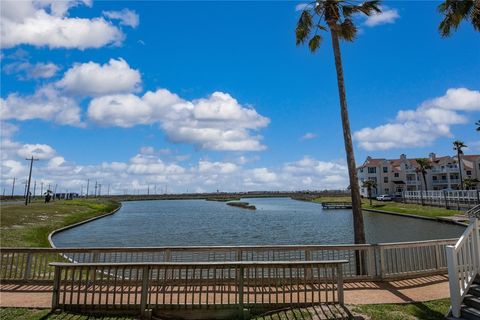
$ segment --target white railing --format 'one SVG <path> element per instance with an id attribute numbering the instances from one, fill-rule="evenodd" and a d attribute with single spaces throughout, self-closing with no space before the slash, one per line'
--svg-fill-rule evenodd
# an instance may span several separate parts
<path id="1" fill-rule="evenodd" d="M 0 248 L 0 281 L 9 282 L 50 283 L 54 276 L 54 271 L 49 263 L 53 262 L 98 263 L 176 262 L 224 262 L 247 261 L 304 261 L 345 260 L 349 261 L 342 268 L 343 276 L 347 281 L 397 279 L 426 275 L 445 273 L 447 269 L 445 247 L 456 243 L 457 239 L 444 239 L 412 242 L 354 245 L 308 245 L 252 246 L 182 247 L 112 248 Z"/>
<path id="2" fill-rule="evenodd" d="M 470 208 L 480 203 L 480 197 L 479 190 L 456 190 L 452 191 L 434 190 L 427 191 L 404 191 L 402 196 L 404 201 L 408 203 L 413 203 L 443 207 L 448 209 L 465 210 Z"/>
<path id="3" fill-rule="evenodd" d="M 454 317 L 459 318 L 461 313 L 461 308 L 462 302 L 476 276 L 480 271 L 480 247 L 479 224 L 478 219 L 474 219 L 455 245 L 446 247 L 450 293 L 451 301 L 451 312 Z"/>
<path id="4" fill-rule="evenodd" d="M 480 204 L 479 204 L 469 209 L 466 213 L 467 217 L 471 218 L 475 218 L 479 219 L 480 217 Z"/>

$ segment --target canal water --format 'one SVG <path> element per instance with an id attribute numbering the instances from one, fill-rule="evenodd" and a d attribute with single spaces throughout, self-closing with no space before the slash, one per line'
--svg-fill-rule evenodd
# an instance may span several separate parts
<path id="1" fill-rule="evenodd" d="M 254 211 L 230 206 L 222 202 L 199 200 L 165 200 L 124 202 L 122 207 L 117 213 L 59 233 L 52 238 L 57 247 L 131 246 L 181 246 L 204 245 L 263 245 L 286 244 L 344 244 L 353 243 L 353 223 L 351 210 L 323 210 L 320 204 L 293 200 L 289 198 L 251 198 L 242 200 L 254 205 L 258 209 Z M 425 220 L 376 213 L 364 212 L 365 227 L 367 242 L 372 243 L 441 239 L 459 237 L 465 229 L 461 226 Z"/>

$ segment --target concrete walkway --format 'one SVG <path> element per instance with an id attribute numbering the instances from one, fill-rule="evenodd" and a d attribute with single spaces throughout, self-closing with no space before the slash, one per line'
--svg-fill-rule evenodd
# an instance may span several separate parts
<path id="1" fill-rule="evenodd" d="M 356 304 L 406 303 L 416 301 L 426 301 L 440 299 L 449 297 L 448 277 L 443 275 L 431 276 L 398 281 L 382 282 L 352 282 L 344 284 L 345 303 L 350 305 Z M 0 284 L 0 307 L 50 308 L 52 297 L 52 287 L 48 285 L 16 285 Z"/>

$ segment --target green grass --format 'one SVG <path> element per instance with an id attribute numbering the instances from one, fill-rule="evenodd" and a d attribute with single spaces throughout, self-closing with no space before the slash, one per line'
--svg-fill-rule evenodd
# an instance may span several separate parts
<path id="1" fill-rule="evenodd" d="M 132 317 L 97 317 L 82 315 L 71 313 L 53 313 L 48 309 L 39 309 L 17 308 L 0 308 L 0 319 L 5 320 L 68 320 L 92 320 L 96 319 L 109 320 L 122 320 L 135 319 Z"/>
<path id="2" fill-rule="evenodd" d="M 346 307 L 350 313 L 357 319 L 384 320 L 444 320 L 449 309 L 450 303 L 450 299 L 443 299 L 427 302 L 419 302 L 404 304 L 386 304 L 364 305 L 351 305 Z M 311 320 L 318 319 L 318 315 L 323 313 L 317 308 L 317 312 L 311 308 L 297 308 L 271 313 L 266 316 L 255 317 L 255 320 Z M 323 308 L 327 315 L 336 314 L 345 314 L 345 311 L 341 311 L 341 308 L 327 308 Z"/>
<path id="3" fill-rule="evenodd" d="M 415 204 L 410 204 L 391 201 L 386 202 L 382 201 L 372 200 L 372 206 L 369 200 L 364 198 L 362 201 L 362 207 L 365 209 L 371 209 L 387 211 L 398 213 L 409 214 L 430 217 L 441 217 L 452 216 L 459 213 L 458 211 L 454 210 L 448 210 L 443 208 L 427 206 L 423 206 Z M 319 203 L 324 202 L 351 202 L 351 197 L 347 196 L 343 196 L 341 197 L 322 197 L 312 200 Z"/>
<path id="4" fill-rule="evenodd" d="M 85 199 L 81 200 L 64 200 L 52 202 L 46 204 L 41 201 L 37 201 L 33 202 L 27 206 L 20 204 L 2 205 L 0 208 L 1 212 L 0 229 L 0 244 L 4 247 L 48 247 L 49 245 L 47 237 L 49 233 L 56 229 L 76 223 L 111 211 L 118 207 L 119 203 L 111 200 L 101 199 Z"/>
<path id="5" fill-rule="evenodd" d="M 371 320 L 413 320 L 417 319 L 426 320 L 443 320 L 449 309 L 450 303 L 450 299 L 444 299 L 440 300 L 436 300 L 422 303 L 418 302 L 406 304 L 392 304 L 370 305 L 353 306 L 349 308 L 352 312 L 364 315 L 370 317 Z"/>

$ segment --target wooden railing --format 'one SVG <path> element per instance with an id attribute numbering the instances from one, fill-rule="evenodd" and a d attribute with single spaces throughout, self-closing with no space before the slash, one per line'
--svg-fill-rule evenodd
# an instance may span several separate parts
<path id="1" fill-rule="evenodd" d="M 474 218 L 468 227 L 455 245 L 449 246 L 446 248 L 448 263 L 448 269 L 450 292 L 451 302 L 452 306 L 451 311 L 453 316 L 457 318 L 460 317 L 460 312 L 462 301 L 469 289 L 476 276 L 480 271 L 480 246 L 479 223 L 478 219 Z"/>
<path id="2" fill-rule="evenodd" d="M 446 272 L 447 268 L 445 252 L 445 246 L 454 244 L 458 239 L 449 239 L 399 243 L 354 245 L 260 246 L 171 247 L 122 248 L 0 248 L 0 281 L 17 282 L 31 282 L 36 283 L 49 282 L 53 281 L 54 271 L 49 262 L 102 263 L 173 262 L 219 262 L 264 261 L 270 262 L 281 261 L 300 261 L 349 260 L 342 270 L 344 279 L 348 281 L 355 280 L 376 280 L 402 278 Z"/>
<path id="3" fill-rule="evenodd" d="M 298 306 L 325 303 L 343 304 L 343 286 L 342 265 L 347 264 L 346 260 L 329 261 L 289 261 L 267 262 L 208 262 L 186 263 L 181 262 L 159 263 L 51 263 L 54 270 L 54 289 L 52 301 L 53 309 L 71 310 L 83 312 L 130 310 L 136 310 L 143 314 L 157 310 L 194 307 L 230 306 L 235 309 L 252 308 L 263 305 L 288 306 Z"/>
<path id="4" fill-rule="evenodd" d="M 459 210 L 464 209 L 468 209 L 476 205 L 480 204 L 480 195 L 479 190 L 455 190 L 453 191 L 433 190 L 427 191 L 404 191 L 402 195 L 404 201 L 410 203 L 414 203 L 442 207 Z"/>

